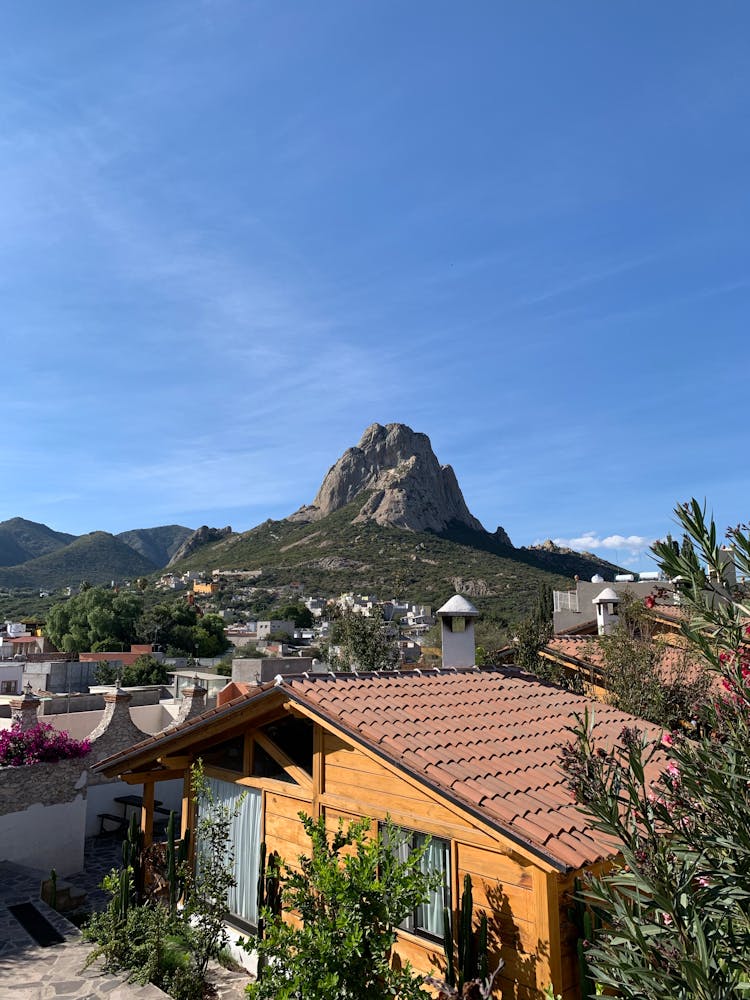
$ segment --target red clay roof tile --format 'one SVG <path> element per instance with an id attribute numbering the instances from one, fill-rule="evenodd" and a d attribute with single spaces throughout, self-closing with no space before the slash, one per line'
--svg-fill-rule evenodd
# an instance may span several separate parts
<path id="1" fill-rule="evenodd" d="M 560 867 L 576 868 L 613 854 L 613 844 L 591 826 L 573 804 L 558 763 L 561 746 L 571 738 L 568 729 L 586 709 L 595 713 L 594 736 L 602 746 L 612 747 L 624 727 L 636 722 L 627 714 L 541 682 L 513 667 L 482 670 L 411 672 L 356 675 L 316 675 L 287 677 L 276 691 L 304 705 L 427 784 L 500 831 Z M 143 766 L 143 751 L 150 748 L 163 754 L 168 745 L 194 732 L 197 739 L 206 719 L 247 710 L 250 721 L 254 703 L 271 692 L 273 685 L 264 685 L 165 733 L 152 737 L 97 766 L 127 770 L 128 760 Z M 640 721 L 639 726 L 657 739 L 661 731 Z"/>

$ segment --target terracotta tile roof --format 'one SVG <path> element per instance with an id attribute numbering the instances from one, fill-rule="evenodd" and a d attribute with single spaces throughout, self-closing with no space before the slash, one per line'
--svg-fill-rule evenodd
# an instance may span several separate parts
<path id="1" fill-rule="evenodd" d="M 665 620 L 676 625 L 688 621 L 690 616 L 686 607 L 672 604 L 657 604 L 648 610 L 649 616 L 658 619 Z"/>
<path id="2" fill-rule="evenodd" d="M 143 764 L 144 750 L 162 753 L 199 737 L 203 728 L 224 716 L 253 711 L 260 700 L 274 695 L 291 698 L 429 786 L 560 869 L 575 868 L 613 854 L 614 845 L 591 827 L 572 801 L 558 764 L 560 749 L 570 738 L 569 728 L 586 708 L 595 712 L 595 737 L 603 747 L 613 746 L 624 727 L 636 724 L 631 715 L 544 683 L 512 667 L 495 669 L 344 675 L 318 675 L 288 677 L 281 686 L 263 685 L 163 734 L 158 734 L 98 764 L 97 769 Z M 655 738 L 661 736 L 658 728 L 637 722 Z"/>
<path id="3" fill-rule="evenodd" d="M 681 636 L 655 637 L 654 644 L 659 654 L 655 665 L 663 681 L 670 683 L 679 677 L 686 680 L 694 680 L 699 673 L 705 669 L 688 648 Z M 570 662 L 575 665 L 593 666 L 596 672 L 604 667 L 604 659 L 598 636 L 579 637 L 560 635 L 552 638 L 541 651 L 561 662 Z"/>

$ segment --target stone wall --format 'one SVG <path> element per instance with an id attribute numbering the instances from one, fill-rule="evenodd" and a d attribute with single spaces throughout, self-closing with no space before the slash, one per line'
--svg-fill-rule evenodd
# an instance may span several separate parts
<path id="1" fill-rule="evenodd" d="M 61 761 L 54 763 L 42 763 L 20 767 L 0 767 L 0 816 L 10 812 L 22 810 L 35 803 L 49 805 L 73 801 L 79 794 L 85 798 L 87 768 L 94 762 L 90 755 L 82 759 Z"/>
<path id="2" fill-rule="evenodd" d="M 0 860 L 7 860 L 48 871 L 53 866 L 62 876 L 82 870 L 86 819 L 87 766 L 90 762 L 89 758 L 77 760 L 0 769 Z"/>

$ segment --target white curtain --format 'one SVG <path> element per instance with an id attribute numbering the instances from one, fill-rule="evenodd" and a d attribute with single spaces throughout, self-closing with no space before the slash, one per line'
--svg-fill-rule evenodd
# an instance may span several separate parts
<path id="1" fill-rule="evenodd" d="M 442 939 L 444 931 L 443 920 L 443 906 L 450 906 L 450 842 L 432 837 L 423 855 L 420 865 L 422 871 L 428 874 L 438 871 L 441 875 L 441 882 L 437 889 L 431 891 L 427 902 L 418 906 L 415 912 L 409 915 L 400 926 L 405 930 L 422 932 Z M 401 829 L 401 838 L 392 848 L 400 861 L 405 862 L 413 851 L 423 846 L 428 839 L 427 835 Z"/>
<path id="2" fill-rule="evenodd" d="M 257 925 L 257 886 L 259 870 L 261 814 L 261 793 L 258 789 L 244 788 L 236 784 L 207 776 L 207 784 L 216 806 L 226 806 L 230 811 L 234 811 L 240 796 L 244 797 L 231 823 L 230 838 L 234 854 L 235 887 L 229 890 L 229 912 L 250 924 Z"/>
<path id="3" fill-rule="evenodd" d="M 430 893 L 430 897 L 427 902 L 418 907 L 416 918 L 417 929 L 438 937 L 443 936 L 443 907 L 449 904 L 448 898 L 449 886 L 450 851 L 449 842 L 436 838 L 432 838 L 421 860 L 421 868 L 426 873 L 440 872 L 442 876 L 442 881 L 438 888 Z M 417 845 L 421 846 L 426 837 L 418 833 L 417 838 Z"/>

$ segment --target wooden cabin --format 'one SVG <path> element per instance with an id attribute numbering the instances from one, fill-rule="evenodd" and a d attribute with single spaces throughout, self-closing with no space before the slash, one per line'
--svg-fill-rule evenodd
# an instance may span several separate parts
<path id="1" fill-rule="evenodd" d="M 189 765 L 200 757 L 215 794 L 229 804 L 246 791 L 234 830 L 238 885 L 230 894 L 231 923 L 246 933 L 257 922 L 256 887 L 260 842 L 290 863 L 309 848 L 298 814 L 322 815 L 334 829 L 339 819 L 370 818 L 374 829 L 389 816 L 418 840 L 423 834 L 431 837 L 430 859 L 443 874 L 442 898 L 420 909 L 399 934 L 398 953 L 425 974 L 442 968 L 442 925 L 436 923 L 444 900 L 456 913 L 465 872 L 473 877 L 475 909 L 487 912 L 492 952 L 506 960 L 495 993 L 504 998 L 538 998 L 549 985 L 567 1000 L 579 996 L 575 930 L 568 921 L 569 894 L 577 873 L 605 863 L 613 849 L 575 806 L 558 765 L 560 747 L 570 739 L 568 728 L 586 708 L 595 709 L 595 735 L 604 746 L 613 745 L 633 717 L 506 668 L 288 676 L 258 687 L 227 686 L 217 707 L 100 762 L 96 769 L 144 787 L 143 825 L 147 839 L 151 837 L 154 795 L 161 780 L 184 777 L 183 827 L 192 825 Z"/>

